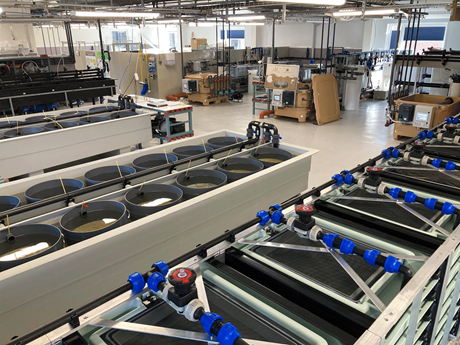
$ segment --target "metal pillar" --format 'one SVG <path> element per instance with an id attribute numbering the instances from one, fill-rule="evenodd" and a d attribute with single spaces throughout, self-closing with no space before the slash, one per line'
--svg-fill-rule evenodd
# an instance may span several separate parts
<path id="1" fill-rule="evenodd" d="M 334 19 L 333 32 L 332 48 L 331 53 L 333 57 L 334 52 L 335 40 L 336 27 L 336 23 Z M 333 58 L 331 58 L 331 62 L 330 73 L 332 73 L 333 64 L 332 61 L 333 63 Z"/>
<path id="2" fill-rule="evenodd" d="M 326 54 L 325 59 L 325 73 L 327 73 L 327 68 L 329 53 L 330 34 L 330 24 L 331 18 L 328 18 L 328 23 L 327 40 Z"/>
<path id="3" fill-rule="evenodd" d="M 324 28 L 324 24 L 325 20 L 323 16 L 322 21 L 322 28 L 321 39 L 320 56 L 320 74 L 322 74 L 322 68 L 323 52 L 323 44 Z"/>
<path id="4" fill-rule="evenodd" d="M 272 41 L 271 56 L 271 62 L 273 65 L 274 61 L 274 59 L 275 53 L 274 55 L 275 39 L 275 19 L 273 19 L 272 37 Z"/>
<path id="5" fill-rule="evenodd" d="M 394 51 L 393 56 L 391 72 L 390 77 L 389 91 L 388 104 L 388 108 L 392 115 L 394 115 L 394 112 L 392 108 L 393 106 L 392 85 L 394 80 L 395 62 L 397 54 L 397 49 L 399 40 L 400 30 L 401 26 L 402 14 L 399 14 L 397 29 L 396 36 Z"/>
<path id="6" fill-rule="evenodd" d="M 186 77 L 185 76 L 184 69 L 184 63 L 183 58 L 184 60 L 183 53 L 183 44 L 182 25 L 182 15 L 180 11 L 179 16 L 179 21 L 180 37 L 180 41 L 181 59 L 181 68 L 182 78 Z M 181 0 L 178 0 L 178 6 L 180 9 L 181 5 Z"/>
<path id="7" fill-rule="evenodd" d="M 107 72 L 106 71 L 105 57 L 104 50 L 102 35 L 100 20 L 101 19 L 97 19 L 98 28 L 99 32 L 100 45 L 101 49 L 101 56 L 103 68 L 102 69 L 103 73 Z"/>

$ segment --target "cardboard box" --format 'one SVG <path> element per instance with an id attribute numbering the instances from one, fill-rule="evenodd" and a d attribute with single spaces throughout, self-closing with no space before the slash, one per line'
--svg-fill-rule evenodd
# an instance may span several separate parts
<path id="1" fill-rule="evenodd" d="M 296 65 L 268 64 L 266 72 L 265 89 L 278 89 L 296 91 L 297 89 L 297 85 L 300 65 Z"/>
<path id="2" fill-rule="evenodd" d="M 398 109 L 401 104 L 404 103 L 419 105 L 423 105 L 434 106 L 434 116 L 432 116 L 432 121 L 429 128 L 430 128 L 442 122 L 446 118 L 460 113 L 460 97 L 450 97 L 455 101 L 451 104 L 434 104 L 443 101 L 448 97 L 439 95 L 419 94 L 415 94 L 405 97 L 403 97 L 395 101 Z M 414 137 L 423 129 L 415 127 L 410 124 L 395 123 L 394 128 L 393 137 L 397 140 L 403 137 Z"/>
<path id="3" fill-rule="evenodd" d="M 214 73 L 197 73 L 199 74 L 194 74 L 185 76 L 185 79 L 197 80 L 198 82 L 198 93 L 200 94 L 204 94 L 208 95 L 212 89 L 209 87 L 208 76 L 212 76 L 213 77 L 217 75 Z"/>
<path id="4" fill-rule="evenodd" d="M 200 49 L 201 46 L 207 44 L 207 39 L 205 38 L 193 38 L 191 41 L 191 47 L 193 50 L 197 50 Z"/>

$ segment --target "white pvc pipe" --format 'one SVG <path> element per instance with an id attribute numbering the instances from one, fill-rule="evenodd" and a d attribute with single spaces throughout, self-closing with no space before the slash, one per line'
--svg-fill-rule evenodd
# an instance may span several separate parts
<path id="1" fill-rule="evenodd" d="M 279 311 L 264 303 L 248 293 L 242 290 L 217 274 L 212 271 L 213 267 L 206 263 L 201 263 L 202 275 L 208 280 L 226 291 L 244 303 L 250 306 L 262 314 L 273 320 L 280 325 L 305 340 L 312 345 L 328 345 L 325 339 L 283 314 Z M 244 334 L 241 335 L 244 339 Z"/>

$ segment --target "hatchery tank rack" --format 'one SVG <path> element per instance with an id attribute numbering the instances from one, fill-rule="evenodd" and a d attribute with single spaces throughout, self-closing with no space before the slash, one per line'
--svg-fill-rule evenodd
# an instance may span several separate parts
<path id="1" fill-rule="evenodd" d="M 451 150 L 460 147 L 456 134 L 459 114 L 397 146 L 386 149 L 382 153 L 351 169 L 338 172 L 328 181 L 315 188 L 297 194 L 284 201 L 254 213 L 254 217 L 232 229 L 221 229 L 221 235 L 167 262 L 156 261 L 146 273 L 133 272 L 120 287 L 76 309 L 72 309 L 54 321 L 26 335 L 12 339 L 9 344 L 53 344 L 60 341 L 66 344 L 147 343 L 168 337 L 174 344 L 189 340 L 215 344 L 326 344 L 332 341 L 343 344 L 373 345 L 384 344 L 444 344 L 458 335 L 458 303 L 460 288 L 460 233 L 458 199 L 454 193 L 442 198 L 435 193 L 426 193 L 418 189 L 422 184 L 399 186 L 384 177 L 384 170 L 402 160 L 414 166 L 403 166 L 411 170 L 435 172 L 452 178 L 460 168 L 455 162 L 431 155 L 424 148 L 440 146 L 441 142 Z M 325 217 L 324 202 L 336 203 L 342 200 L 362 201 L 400 208 L 430 227 L 430 231 L 423 231 L 423 226 L 392 221 L 373 215 L 377 224 L 361 227 L 350 216 L 334 226 L 334 217 Z M 299 266 L 293 253 L 314 254 L 336 263 L 342 269 L 336 273 L 347 277 L 358 287 L 355 292 L 320 274 L 306 285 L 299 284 L 310 274 L 316 274 L 305 261 Z M 428 210 L 437 213 L 436 222 L 426 215 Z M 360 207 L 347 205 L 349 216 Z M 363 269 L 369 273 L 365 278 L 361 277 Z M 325 278 L 330 283 L 324 291 Z M 289 271 L 285 270 L 287 261 L 291 266 Z M 289 252 L 281 256 L 279 250 Z M 322 268 L 331 269 L 331 263 Z M 358 197 L 352 193 L 359 189 Z M 355 272 L 359 266 L 361 274 Z"/>

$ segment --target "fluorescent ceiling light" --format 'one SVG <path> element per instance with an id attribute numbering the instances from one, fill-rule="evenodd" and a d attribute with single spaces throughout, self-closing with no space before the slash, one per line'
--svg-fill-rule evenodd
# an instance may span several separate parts
<path id="1" fill-rule="evenodd" d="M 239 25 L 243 25 L 244 27 L 244 25 L 255 26 L 260 26 L 264 25 L 264 23 L 252 22 L 240 22 Z"/>
<path id="2" fill-rule="evenodd" d="M 41 25 L 42 28 L 54 28 L 54 26 L 52 25 Z"/>
<path id="3" fill-rule="evenodd" d="M 253 20 L 264 20 L 265 18 L 265 16 L 263 15 L 255 15 L 251 16 L 232 16 L 228 18 L 231 21 L 236 21 Z"/>
<path id="4" fill-rule="evenodd" d="M 0 10 L 0 14 L 3 13 L 3 9 L 1 7 Z"/>
<path id="5" fill-rule="evenodd" d="M 263 1 L 277 2 L 294 3 L 302 4 L 321 5 L 336 6 L 340 6 L 345 4 L 346 0 L 260 0 Z"/>
<path id="6" fill-rule="evenodd" d="M 168 24 L 179 23 L 179 19 L 170 19 L 168 20 L 158 20 L 157 22 L 160 24 Z"/>
<path id="7" fill-rule="evenodd" d="M 197 27 L 195 26 L 202 27 L 211 27 L 216 25 L 215 23 L 211 22 L 202 22 L 194 23 L 196 22 L 192 22 L 188 23 L 188 26 L 193 27 Z"/>
<path id="8" fill-rule="evenodd" d="M 376 15 L 388 15 L 396 13 L 396 10 L 392 9 L 382 9 L 380 10 L 366 10 L 364 13 L 365 16 Z M 362 11 L 343 11 L 339 12 L 335 12 L 331 14 L 336 17 L 345 16 L 360 16 L 362 13 Z"/>
<path id="9" fill-rule="evenodd" d="M 76 11 L 75 14 L 76 16 L 85 17 L 126 17 L 153 18 L 158 18 L 160 14 L 159 13 L 149 12 L 99 12 L 95 11 L 91 12 L 89 11 Z"/>

